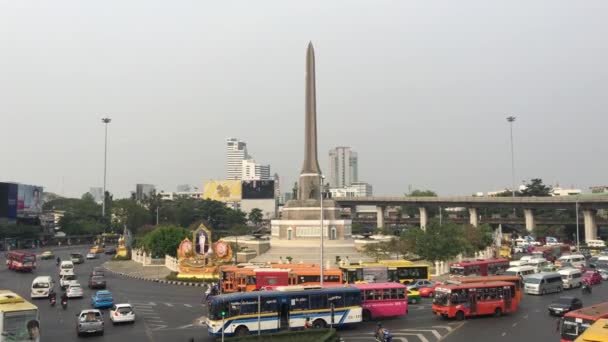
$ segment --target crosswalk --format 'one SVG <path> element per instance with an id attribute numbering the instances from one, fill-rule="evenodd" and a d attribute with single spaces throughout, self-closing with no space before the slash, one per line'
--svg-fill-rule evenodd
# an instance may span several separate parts
<path id="1" fill-rule="evenodd" d="M 134 308 L 137 319 L 142 319 L 148 328 L 153 331 L 162 330 L 169 328 L 169 324 L 164 320 L 162 318 L 159 313 L 169 308 L 179 309 L 180 307 L 191 308 L 195 307 L 191 304 L 184 303 L 178 304 L 174 303 L 145 301 L 130 301 Z M 185 325 L 182 329 L 190 327 Z"/>
<path id="2" fill-rule="evenodd" d="M 437 325 L 422 327 L 409 328 L 393 329 L 389 329 L 393 337 L 393 341 L 398 342 L 435 342 L 439 341 L 447 335 L 459 328 L 465 323 L 461 322 L 457 322 L 455 323 L 449 323 L 442 325 Z M 348 342 L 351 341 L 369 341 L 373 339 L 374 332 L 345 332 L 340 334 L 342 341 Z"/>

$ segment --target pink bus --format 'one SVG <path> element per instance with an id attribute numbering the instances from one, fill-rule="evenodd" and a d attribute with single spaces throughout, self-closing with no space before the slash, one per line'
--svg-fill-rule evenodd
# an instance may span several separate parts
<path id="1" fill-rule="evenodd" d="M 351 286 L 358 288 L 361 292 L 362 300 L 363 316 L 363 320 L 370 320 L 383 317 L 405 316 L 408 312 L 407 288 L 404 284 L 387 282 L 385 283 L 372 283 L 352 284 Z"/>

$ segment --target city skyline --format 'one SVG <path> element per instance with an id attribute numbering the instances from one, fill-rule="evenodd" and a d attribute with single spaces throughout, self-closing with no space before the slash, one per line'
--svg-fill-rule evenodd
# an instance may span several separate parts
<path id="1" fill-rule="evenodd" d="M 127 197 L 134 184 L 143 179 L 156 185 L 159 190 L 171 191 L 179 183 L 199 184 L 204 180 L 225 178 L 224 136 L 236 136 L 256 146 L 256 159 L 262 160 L 281 176 L 284 192 L 291 188 L 299 173 L 301 144 L 303 67 L 300 50 L 310 40 L 314 41 L 317 55 L 319 151 L 326 151 L 333 146 L 353 146 L 366 160 L 358 169 L 377 195 L 400 195 L 412 189 L 430 189 L 446 196 L 510 187 L 511 181 L 509 131 L 505 116 L 517 116 L 513 130 L 515 150 L 515 182 L 540 177 L 547 184 L 569 184 L 588 192 L 589 186 L 605 184 L 607 144 L 594 144 L 604 138 L 607 75 L 600 67 L 608 55 L 606 47 L 598 41 L 606 30 L 601 12 L 607 5 L 599 1 L 583 7 L 547 1 L 526 5 L 525 12 L 515 2 L 486 7 L 484 1 L 472 1 L 447 10 L 432 4 L 358 3 L 345 8 L 321 2 L 287 8 L 278 1 L 267 6 L 245 4 L 238 10 L 224 4 L 216 4 L 212 13 L 193 3 L 186 13 L 170 5 L 151 8 L 140 24 L 152 30 L 133 30 L 132 19 L 140 17 L 139 6 L 120 5 L 123 15 L 111 18 L 111 30 L 102 7 L 96 4 L 37 4 L 45 10 L 32 12 L 28 6 L 7 2 L 0 5 L 0 18 L 13 38 L 4 42 L 0 91 L 5 94 L 3 124 L 9 127 L 0 137 L 3 159 L 0 169 L 1 180 L 43 185 L 49 191 L 76 197 L 103 183 L 103 127 L 99 121 L 104 116 L 113 118 L 108 128 L 108 190 L 118 197 Z M 81 29 L 69 19 L 77 12 L 87 25 Z M 325 157 L 320 159 L 321 170 L 328 171 Z M 563 25 L 564 15 L 577 24 Z M 269 23 L 259 26 L 260 18 L 266 18 Z M 163 21 L 163 30 L 153 25 Z M 285 27 L 275 32 L 268 27 Z"/>

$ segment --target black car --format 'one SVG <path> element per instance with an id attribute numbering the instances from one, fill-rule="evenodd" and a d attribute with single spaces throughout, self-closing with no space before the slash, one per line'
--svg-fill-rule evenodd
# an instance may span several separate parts
<path id="1" fill-rule="evenodd" d="M 104 276 L 104 272 L 103 268 L 99 267 L 95 267 L 91 273 L 90 272 L 89 279 L 90 277 L 99 276 Z"/>
<path id="2" fill-rule="evenodd" d="M 96 275 L 98 276 L 92 276 L 89 278 L 88 287 L 92 289 L 106 289 L 106 281 L 104 277 L 102 276 Z"/>
<path id="3" fill-rule="evenodd" d="M 548 306 L 548 310 L 550 315 L 555 315 L 560 316 L 570 311 L 576 310 L 582 308 L 583 304 L 581 300 L 575 297 L 561 297 L 553 302 Z"/>
<path id="4" fill-rule="evenodd" d="M 116 248 L 112 246 L 107 246 L 109 247 L 105 247 L 104 252 L 105 254 L 110 255 L 116 254 Z"/>

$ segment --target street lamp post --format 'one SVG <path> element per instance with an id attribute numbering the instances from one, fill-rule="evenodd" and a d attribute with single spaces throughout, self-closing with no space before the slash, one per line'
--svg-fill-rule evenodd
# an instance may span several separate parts
<path id="1" fill-rule="evenodd" d="M 108 125 L 111 121 L 111 119 L 109 118 L 102 118 L 102 123 L 104 123 L 105 129 L 104 150 L 104 164 L 103 185 L 103 190 L 102 211 L 102 217 L 106 218 L 105 217 L 106 197 L 106 186 L 107 164 L 107 133 Z"/>
<path id="2" fill-rule="evenodd" d="M 515 174 L 514 159 L 514 155 L 513 134 L 513 123 L 517 117 L 513 116 L 509 116 L 505 119 L 510 123 L 510 134 L 511 154 L 511 163 L 512 183 L 512 197 L 515 197 Z"/>
<path id="3" fill-rule="evenodd" d="M 323 286 L 324 282 L 324 264 L 323 266 L 324 260 L 324 221 L 323 198 L 323 190 L 324 176 L 320 174 L 320 184 L 319 188 L 320 198 L 320 240 L 321 244 L 320 257 L 320 286 Z"/>
<path id="4" fill-rule="evenodd" d="M 577 248 L 577 252 L 580 252 L 580 244 L 579 225 L 579 209 L 578 196 L 575 204 L 576 214 L 576 232 Z"/>

